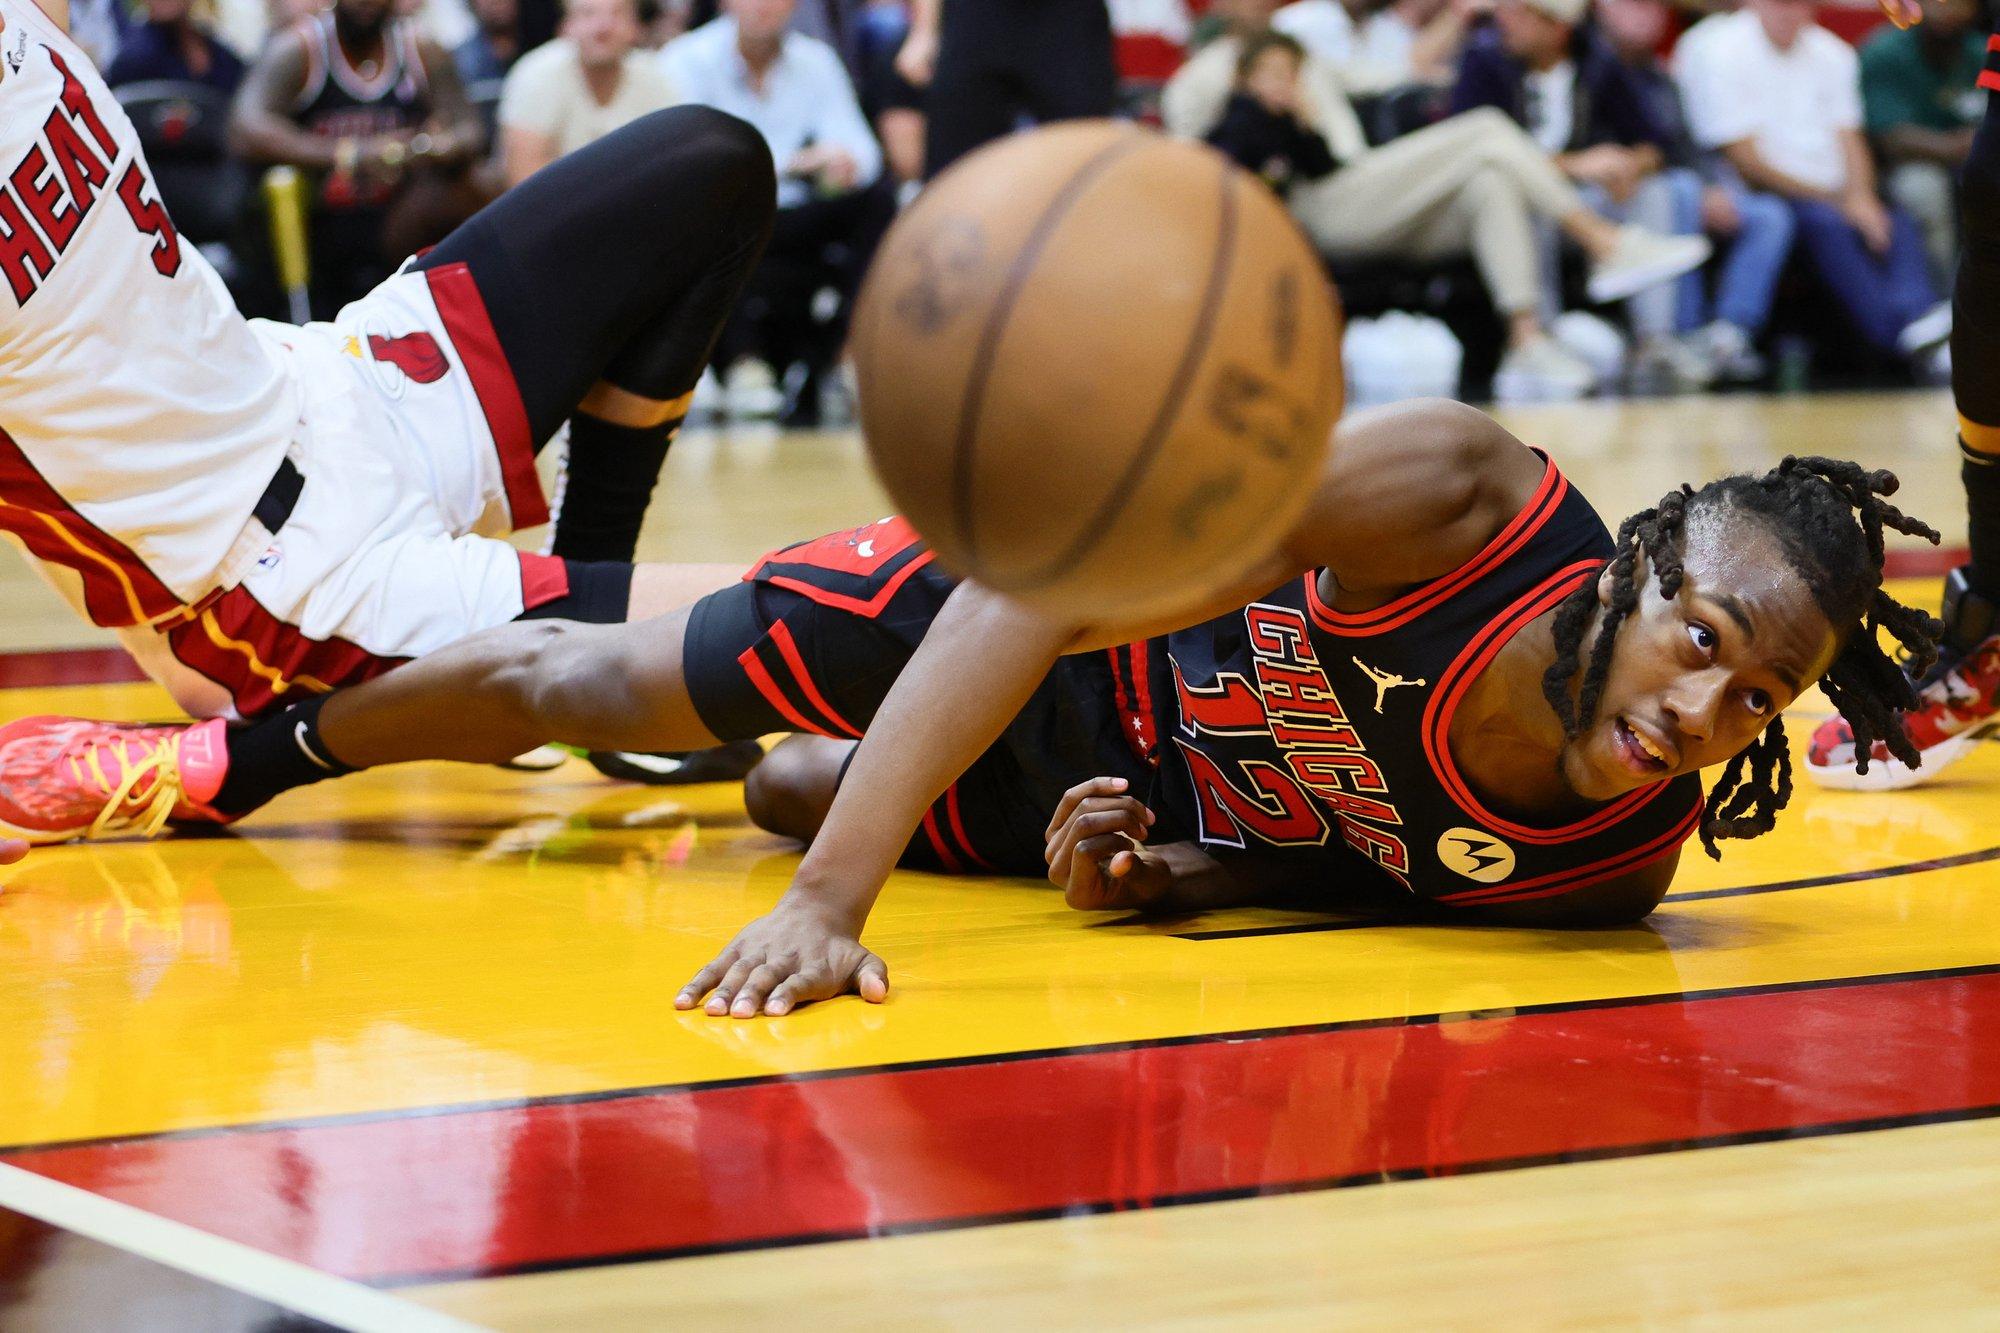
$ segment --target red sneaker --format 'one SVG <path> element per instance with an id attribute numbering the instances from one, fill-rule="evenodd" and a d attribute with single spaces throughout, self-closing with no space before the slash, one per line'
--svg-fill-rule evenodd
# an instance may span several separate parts
<path id="1" fill-rule="evenodd" d="M 1882 741 L 1873 743 L 1867 773 L 1856 772 L 1854 735 L 1845 720 L 1837 717 L 1822 724 L 1812 737 L 1806 764 L 1807 773 L 1824 787 L 1849 790 L 1890 790 L 1914 786 L 1934 779 L 1944 768 L 1971 752 L 1983 738 L 2000 732 L 2000 635 L 1994 635 L 1944 671 L 1936 672 L 1919 691 L 1920 709 L 1904 715 L 1905 730 L 1922 755 L 1922 768 L 1913 769 L 1891 755 Z"/>
<path id="2" fill-rule="evenodd" d="M 151 838 L 175 821 L 225 823 L 228 819 L 208 806 L 221 787 L 228 765 L 222 720 L 180 725 L 121 724 L 39 715 L 0 726 L 0 834 L 40 844 L 129 833 Z"/>

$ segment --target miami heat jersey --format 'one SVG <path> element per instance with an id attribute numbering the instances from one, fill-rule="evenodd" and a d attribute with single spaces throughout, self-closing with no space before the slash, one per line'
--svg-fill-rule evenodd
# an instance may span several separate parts
<path id="1" fill-rule="evenodd" d="M 1218 850 L 1324 852 L 1329 887 L 1355 886 L 1357 876 L 1456 905 L 1513 902 L 1570 892 L 1656 860 L 1682 843 L 1698 824 L 1703 794 L 1695 776 L 1649 785 L 1571 822 L 1545 827 L 1500 816 L 1480 801 L 1454 763 L 1447 740 L 1454 711 L 1472 682 L 1508 639 L 1595 575 L 1614 549 L 1603 522 L 1551 463 L 1531 504 L 1466 566 L 1371 611 L 1346 615 L 1324 604 L 1311 574 L 1234 613 L 1112 654 L 1133 739 L 1158 757 L 1155 801 L 1168 828 Z"/>
<path id="2" fill-rule="evenodd" d="M 101 626 L 128 626 L 165 621 L 257 557 L 258 550 L 234 551 L 255 505 L 285 456 L 302 410 L 277 350 L 238 315 L 221 280 L 193 246 L 182 243 L 163 208 L 131 124 L 80 49 L 29 0 L 0 0 L 0 524 L 44 561 L 70 571 L 63 585 Z"/>

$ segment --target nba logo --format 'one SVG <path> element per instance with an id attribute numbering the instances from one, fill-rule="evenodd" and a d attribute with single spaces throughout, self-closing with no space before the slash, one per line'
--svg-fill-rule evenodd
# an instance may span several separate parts
<path id="1" fill-rule="evenodd" d="M 270 571 L 275 569 L 282 563 L 283 557 L 282 550 L 278 543 L 273 542 L 255 562 L 255 568 L 262 571 Z"/>

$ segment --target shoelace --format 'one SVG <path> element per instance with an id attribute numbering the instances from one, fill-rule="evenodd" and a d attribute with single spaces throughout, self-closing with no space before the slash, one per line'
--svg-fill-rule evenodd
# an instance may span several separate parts
<path id="1" fill-rule="evenodd" d="M 100 757 L 104 745 L 92 745 L 81 758 L 70 756 L 71 773 L 81 784 L 86 772 L 108 799 L 85 833 L 87 840 L 135 829 L 144 837 L 156 837 L 167 823 L 183 795 L 179 764 L 180 733 L 144 744 L 145 754 L 133 761 L 127 740 L 108 743 L 116 745 L 123 773 L 114 783 L 104 770 Z M 143 793 L 138 790 L 140 783 L 150 775 L 154 781 Z"/>

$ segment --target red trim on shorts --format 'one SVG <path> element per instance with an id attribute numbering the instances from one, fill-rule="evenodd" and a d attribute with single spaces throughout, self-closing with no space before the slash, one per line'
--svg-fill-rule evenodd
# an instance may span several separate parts
<path id="1" fill-rule="evenodd" d="M 1618 823 L 1669 789 L 1670 783 L 1659 782 L 1640 787 L 1581 820 L 1548 829 L 1524 825 L 1496 817 L 1479 802 L 1461 776 L 1449 752 L 1448 735 L 1454 711 L 1472 683 L 1511 638 L 1535 618 L 1552 608 L 1597 574 L 1604 562 L 1588 559 L 1560 569 L 1495 617 L 1441 674 L 1423 718 L 1421 737 L 1427 760 L 1447 794 L 1491 832 L 1522 842 L 1545 845 L 1574 841 Z"/>
<path id="2" fill-rule="evenodd" d="M 1146 677 L 1149 649 L 1147 641 L 1137 642 L 1108 650 L 1114 693 L 1114 706 L 1119 715 L 1120 731 L 1125 743 L 1137 758 L 1156 767 L 1158 762 L 1157 738 L 1152 710 L 1149 682 Z M 1125 666 L 1121 671 L 1121 652 Z"/>
<path id="3" fill-rule="evenodd" d="M 1341 636 L 1373 635 L 1396 629 L 1443 604 L 1524 548 L 1557 511 L 1569 492 L 1569 485 L 1552 461 L 1545 458 L 1545 472 L 1534 495 L 1509 524 L 1472 558 L 1452 572 L 1424 584 L 1382 606 L 1364 612 L 1346 613 L 1333 609 L 1319 595 L 1316 573 L 1305 576 L 1307 608 L 1315 624 L 1323 630 Z"/>
<path id="4" fill-rule="evenodd" d="M 568 596 L 571 589 L 566 562 L 559 557 L 524 552 L 519 555 L 521 573 L 523 614 Z"/>
<path id="5" fill-rule="evenodd" d="M 997 868 L 979 853 L 970 840 L 962 820 L 957 782 L 946 790 L 943 798 L 949 827 L 968 858 L 989 873 L 997 873 Z"/>
<path id="6" fill-rule="evenodd" d="M 936 820 L 936 813 L 933 809 L 927 809 L 920 826 L 946 873 L 964 874 L 962 865 L 944 841 Z"/>
<path id="7" fill-rule="evenodd" d="M 150 624 L 185 608 L 182 599 L 168 588 L 128 546 L 90 523 L 44 477 L 13 438 L 0 429 L 0 529 L 15 534 L 36 558 L 76 572 L 82 579 L 86 608 L 93 623 L 105 628 Z"/>
<path id="8" fill-rule="evenodd" d="M 535 466 L 534 443 L 518 386 L 469 267 L 462 262 L 422 270 L 449 340 L 458 353 L 493 436 L 514 527 L 530 528 L 549 522 L 550 512 Z"/>
<path id="9" fill-rule="evenodd" d="M 818 735 L 833 735 L 823 726 L 815 724 L 803 716 L 784 695 L 759 658 L 757 658 L 755 645 L 741 653 L 737 659 L 749 681 L 775 710 L 798 731 Z"/>
<path id="10" fill-rule="evenodd" d="M 304 694 L 318 694 L 368 681 L 410 660 L 406 657 L 381 657 L 341 638 L 313 639 L 264 608 L 244 586 L 227 591 L 199 617 L 167 632 L 169 647 L 179 662 L 229 691 L 238 712 L 245 717 L 255 716 Z"/>
<path id="11" fill-rule="evenodd" d="M 805 696 L 807 701 L 835 726 L 846 732 L 849 738 L 859 740 L 863 732 L 844 719 L 828 702 L 814 683 L 787 625 L 780 619 L 771 624 L 769 635 Z"/>
<path id="12" fill-rule="evenodd" d="M 1502 884 L 1440 896 L 1437 901 L 1453 906 L 1473 906 L 1540 899 L 1573 892 L 1637 870 L 1675 852 L 1698 827 L 1703 813 L 1703 804 L 1698 800 L 1675 826 L 1649 842 L 1592 863 L 1524 881 Z"/>
<path id="13" fill-rule="evenodd" d="M 1992 91 L 2000 91 L 2000 71 L 1988 70 L 1982 70 L 1976 81 L 1976 88 Z"/>
<path id="14" fill-rule="evenodd" d="M 934 552 L 925 550 L 896 572 L 872 597 L 865 600 L 829 591 L 801 580 L 781 575 L 764 576 L 764 581 L 800 594 L 818 603 L 869 619 L 878 617 L 898 590 L 915 572 L 934 560 Z M 745 578 L 749 579 L 758 576 L 754 568 Z"/>

